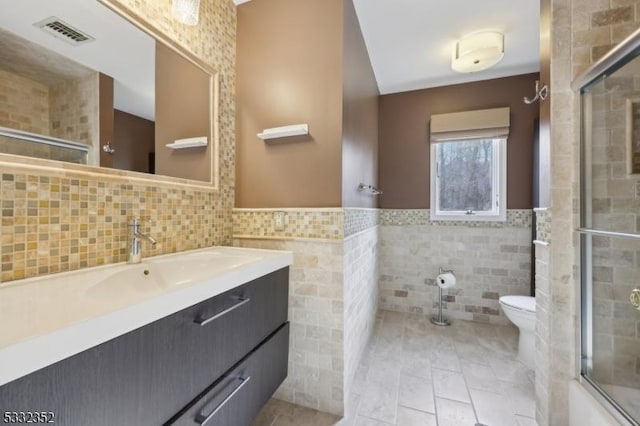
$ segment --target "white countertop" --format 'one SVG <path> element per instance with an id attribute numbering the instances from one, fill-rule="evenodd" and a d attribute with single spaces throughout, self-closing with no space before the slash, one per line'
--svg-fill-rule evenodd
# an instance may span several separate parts
<path id="1" fill-rule="evenodd" d="M 116 264 L 26 279 L 0 285 L 0 385 L 4 384 L 200 302 L 267 274 L 292 264 L 293 256 L 291 252 L 227 247 L 213 247 L 204 249 L 148 258 L 138 265 Z"/>

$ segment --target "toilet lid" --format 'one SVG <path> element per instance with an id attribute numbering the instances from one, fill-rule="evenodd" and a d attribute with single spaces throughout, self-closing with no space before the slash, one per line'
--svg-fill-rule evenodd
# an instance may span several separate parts
<path id="1" fill-rule="evenodd" d="M 526 296 L 502 296 L 499 300 L 502 304 L 506 305 L 522 310 L 535 313 L 536 311 L 536 303 L 534 297 Z"/>

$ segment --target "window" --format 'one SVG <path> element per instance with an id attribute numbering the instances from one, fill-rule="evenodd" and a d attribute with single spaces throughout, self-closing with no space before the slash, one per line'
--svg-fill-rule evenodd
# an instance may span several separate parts
<path id="1" fill-rule="evenodd" d="M 454 140 L 432 143 L 431 164 L 431 220 L 471 220 L 506 221 L 506 138 L 488 139 Z"/>

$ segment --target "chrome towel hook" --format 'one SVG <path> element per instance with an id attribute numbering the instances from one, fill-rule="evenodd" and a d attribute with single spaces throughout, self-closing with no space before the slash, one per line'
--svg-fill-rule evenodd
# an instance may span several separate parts
<path id="1" fill-rule="evenodd" d="M 371 185 L 366 185 L 362 183 L 361 182 L 358 186 L 357 190 L 360 192 L 367 192 L 372 195 L 380 195 L 384 192 Z"/>
<path id="2" fill-rule="evenodd" d="M 535 95 L 532 99 L 528 97 L 523 97 L 523 100 L 525 104 L 532 104 L 537 101 L 540 100 L 542 101 L 546 99 L 548 95 L 548 87 L 544 84 L 540 89 L 540 82 L 536 79 L 535 86 Z"/>

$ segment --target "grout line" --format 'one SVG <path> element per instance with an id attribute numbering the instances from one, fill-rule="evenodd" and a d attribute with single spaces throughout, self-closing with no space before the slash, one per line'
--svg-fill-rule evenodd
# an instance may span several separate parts
<path id="1" fill-rule="evenodd" d="M 366 418 L 367 419 L 372 420 L 378 423 L 385 424 L 383 425 L 395 426 L 395 423 L 390 424 L 390 423 L 385 422 L 378 419 L 377 419 L 363 415 L 357 415 L 355 419 L 356 421 L 358 417 Z"/>
<path id="2" fill-rule="evenodd" d="M 470 403 L 472 409 L 476 420 L 476 424 L 480 424 L 480 423 L 475 405 L 470 390 L 466 377 L 464 374 L 464 370 L 462 367 L 462 362 L 460 362 L 461 366 L 461 371 L 460 373 L 463 379 Z M 454 350 L 459 361 L 461 360 L 461 359 L 458 348 L 455 344 L 455 340 L 454 342 Z"/>
<path id="3" fill-rule="evenodd" d="M 436 417 L 436 426 L 439 426 L 439 420 L 437 404 L 437 398 L 435 388 L 435 382 L 433 374 L 434 369 L 430 358 L 429 369 L 430 367 L 431 380 L 431 384 L 433 396 L 434 409 L 434 413 Z"/>
<path id="4" fill-rule="evenodd" d="M 436 426 L 439 426 L 440 421 L 438 413 L 437 403 L 437 399 L 435 389 L 435 382 L 433 372 L 434 369 L 431 357 L 429 357 L 429 363 L 430 375 L 431 379 L 430 381 L 432 389 L 433 402 L 434 408 L 434 413 L 436 421 Z M 430 313 L 429 315 L 425 315 L 425 318 L 430 318 Z M 405 313 L 405 320 L 408 315 L 409 314 Z M 403 329 L 403 334 L 404 332 L 404 327 Z M 403 337 L 404 339 L 404 334 Z"/>
<path id="5" fill-rule="evenodd" d="M 400 407 L 414 411 L 417 411 L 422 413 L 434 415 L 435 413 L 412 407 L 400 404 L 397 405 Z M 445 399 L 444 397 L 443 399 Z M 435 400 L 435 397 L 434 398 Z"/>
<path id="6" fill-rule="evenodd" d="M 438 396 L 438 397 L 436 398 L 445 400 L 462 404 L 465 404 L 472 405 L 472 403 L 469 403 L 458 400 L 445 397 Z M 431 414 L 433 414 L 432 412 Z"/>

